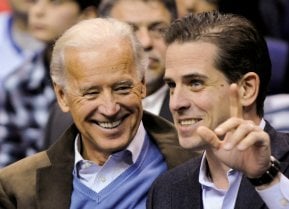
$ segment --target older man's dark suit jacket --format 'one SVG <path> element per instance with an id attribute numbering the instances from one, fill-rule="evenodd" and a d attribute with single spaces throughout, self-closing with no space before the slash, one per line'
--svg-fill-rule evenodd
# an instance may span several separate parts
<path id="1" fill-rule="evenodd" d="M 44 143 L 43 149 L 47 148 L 54 143 L 59 136 L 73 123 L 70 113 L 63 113 L 56 102 L 52 107 L 50 112 L 48 121 L 46 127 L 44 138 Z M 166 119 L 171 122 L 173 122 L 173 119 L 169 109 L 169 91 L 167 91 L 166 94 L 163 104 L 162 104 L 159 116 L 160 116 Z"/>
<path id="2" fill-rule="evenodd" d="M 169 171 L 157 179 L 153 185 L 150 191 L 147 203 L 147 209 L 202 209 L 202 195 L 201 186 L 199 183 L 199 174 L 201 158 L 195 158 L 176 168 Z M 272 155 L 281 161 L 281 171 L 289 178 L 289 134 L 277 133 L 267 122 L 266 124 L 265 130 L 271 137 Z M 265 209 L 267 208 L 265 204 L 259 196 L 255 189 L 245 177 L 243 177 L 241 182 L 235 206 L 235 209 Z"/>
<path id="3" fill-rule="evenodd" d="M 54 145 L 46 151 L 41 152 L 33 156 L 26 158 L 0 170 L 0 209 L 7 209 L 68 209 L 70 204 L 70 199 L 72 191 L 72 182 L 73 178 L 72 174 L 74 162 L 74 140 L 78 132 L 73 124 Z M 178 143 L 177 134 L 172 124 L 161 118 L 145 112 L 142 119 L 144 126 L 151 138 L 157 145 L 164 156 L 170 169 L 181 163 L 190 159 L 194 155 L 191 151 L 187 151 L 180 147 Z"/>

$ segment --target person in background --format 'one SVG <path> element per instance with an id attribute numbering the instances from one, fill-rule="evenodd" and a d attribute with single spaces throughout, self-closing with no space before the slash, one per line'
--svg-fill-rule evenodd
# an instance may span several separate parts
<path id="1" fill-rule="evenodd" d="M 21 83 L 19 82 L 24 76 L 28 76 L 25 71 L 31 66 L 35 66 L 37 62 L 35 59 L 44 48 L 44 44 L 32 37 L 28 27 L 28 13 L 29 9 L 32 5 L 32 1 L 22 0 L 9 0 L 10 12 L 0 12 L 0 86 L 0 168 L 17 159 L 35 151 L 37 145 L 34 141 L 36 133 L 33 128 L 39 124 L 35 123 L 27 129 L 28 118 L 29 116 L 25 110 L 25 108 L 33 108 L 30 106 L 25 107 L 24 102 L 25 104 L 24 98 L 21 98 L 21 92 L 14 91 L 19 85 L 22 90 L 26 90 L 30 95 L 39 90 L 35 88 L 35 78 L 31 78 L 31 83 Z"/>
<path id="2" fill-rule="evenodd" d="M 100 4 L 98 11 L 100 16 L 111 17 L 127 22 L 133 27 L 135 32 L 143 47 L 146 54 L 149 58 L 148 67 L 145 74 L 145 77 L 147 89 L 146 97 L 142 100 L 144 109 L 150 112 L 161 116 L 170 121 L 172 121 L 172 117 L 169 108 L 169 93 L 168 88 L 164 83 L 163 78 L 165 67 L 165 59 L 164 59 L 166 47 L 162 34 L 165 28 L 169 25 L 171 21 L 177 17 L 175 0 L 105 0 Z M 49 147 L 64 131 L 72 123 L 72 119 L 70 115 L 61 111 L 57 104 L 52 108 L 46 129 L 45 136 L 45 147 Z"/>
<path id="3" fill-rule="evenodd" d="M 100 0 L 91 0 L 87 1 L 71 0 L 49 1 L 51 0 L 37 0 L 29 8 L 29 28 L 30 34 L 38 40 L 46 44 L 45 48 L 35 54 L 28 60 L 19 62 L 15 59 L 9 61 L 9 65 L 16 65 L 17 69 L 3 78 L 3 91 L 0 108 L 0 129 L 0 167 L 5 166 L 24 157 L 32 154 L 42 149 L 44 137 L 44 128 L 46 124 L 51 106 L 55 101 L 55 97 L 49 76 L 49 65 L 51 53 L 51 48 L 55 41 L 64 31 L 77 22 L 83 19 L 96 17 L 96 9 Z M 28 40 L 23 40 L 25 44 L 34 44 Z M 23 8 L 20 4 L 16 4 L 18 7 Z"/>
<path id="4" fill-rule="evenodd" d="M 201 12 L 210 11 L 218 9 L 220 0 L 176 0 L 178 15 L 178 17 L 183 17 L 190 13 L 197 13 Z"/>
<path id="5" fill-rule="evenodd" d="M 201 157 L 193 159 L 159 177 L 154 183 L 149 193 L 147 204 L 147 208 L 152 209 L 192 208 L 217 209 L 225 208 L 254 209 L 289 209 L 289 134 L 277 133 L 271 125 L 263 119 L 263 106 L 271 74 L 271 64 L 267 46 L 264 38 L 248 20 L 240 16 L 229 14 L 222 14 L 216 11 L 187 16 L 172 23 L 165 35 L 168 46 L 166 54 L 166 70 L 164 78 L 170 89 L 170 108 L 178 134 L 181 146 L 188 149 L 204 149 L 205 151 Z"/>
<path id="6" fill-rule="evenodd" d="M 95 208 L 144 209 L 148 190 L 151 184 L 158 175 L 194 156 L 193 151 L 182 149 L 178 143 L 176 131 L 172 124 L 162 118 L 144 111 L 142 107 L 142 98 L 146 96 L 145 73 L 148 60 L 131 27 L 126 23 L 110 18 L 96 18 L 82 21 L 71 27 L 57 40 L 53 49 L 51 64 L 51 75 L 57 100 L 62 110 L 71 113 L 74 123 L 56 143 L 47 150 L 26 158 L 0 170 L 0 205 L 7 209 L 30 209 L 59 208 L 64 209 L 85 208 L 90 209 Z"/>

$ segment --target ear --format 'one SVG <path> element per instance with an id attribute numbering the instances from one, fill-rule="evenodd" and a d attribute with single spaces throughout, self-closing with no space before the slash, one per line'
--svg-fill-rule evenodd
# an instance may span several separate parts
<path id="1" fill-rule="evenodd" d="M 88 6 L 90 7 L 85 8 L 82 12 L 79 18 L 79 21 L 87 19 L 89 19 L 98 17 L 97 11 L 96 7 L 92 6 Z"/>
<path id="2" fill-rule="evenodd" d="M 60 107 L 63 112 L 69 112 L 69 107 L 67 99 L 67 95 L 66 95 L 64 90 L 63 87 L 60 86 L 55 83 L 53 83 L 54 90 L 56 95 L 57 101 Z"/>
<path id="3" fill-rule="evenodd" d="M 240 100 L 242 104 L 242 106 L 247 107 L 252 105 L 255 104 L 259 91 L 259 87 L 260 81 L 259 77 L 256 73 L 252 72 L 250 72 L 245 74 L 239 83 L 240 87 Z"/>

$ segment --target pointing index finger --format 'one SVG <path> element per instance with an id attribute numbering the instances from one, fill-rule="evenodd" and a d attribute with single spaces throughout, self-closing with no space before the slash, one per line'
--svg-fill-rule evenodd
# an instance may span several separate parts
<path id="1" fill-rule="evenodd" d="M 243 113 L 242 108 L 242 106 L 240 102 L 240 97 L 237 84 L 235 83 L 234 83 L 230 85 L 230 111 L 231 117 L 235 117 L 242 118 Z"/>

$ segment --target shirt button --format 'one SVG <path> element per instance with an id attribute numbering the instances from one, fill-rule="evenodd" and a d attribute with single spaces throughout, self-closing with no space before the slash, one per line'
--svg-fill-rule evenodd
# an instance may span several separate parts
<path id="1" fill-rule="evenodd" d="M 99 176 L 99 180 L 104 183 L 105 181 L 106 183 L 106 178 L 103 176 Z"/>
<path id="2" fill-rule="evenodd" d="M 87 162 L 85 162 L 83 166 L 84 169 L 89 168 L 91 165 L 91 163 Z"/>

